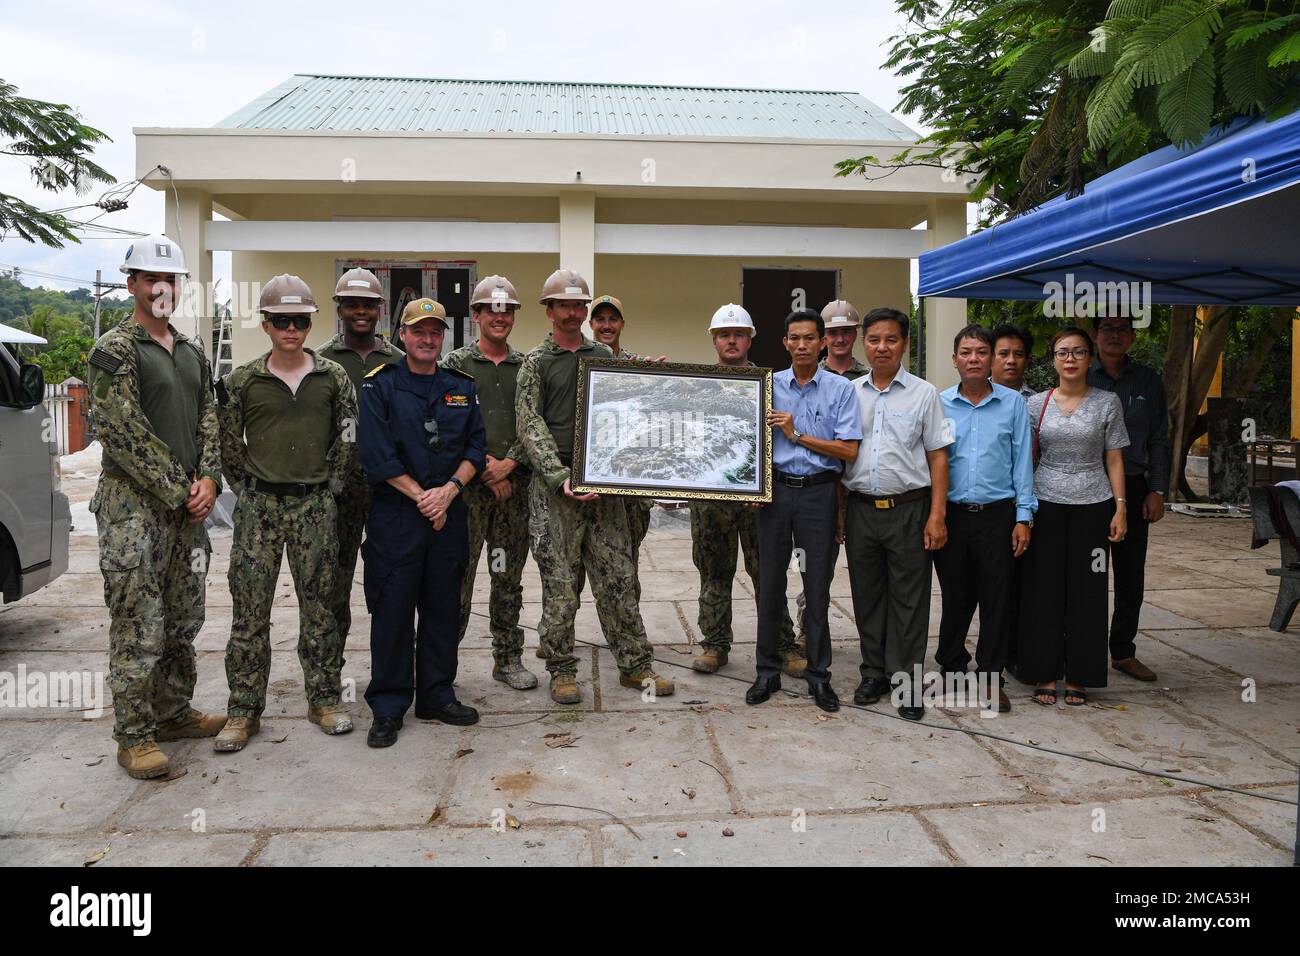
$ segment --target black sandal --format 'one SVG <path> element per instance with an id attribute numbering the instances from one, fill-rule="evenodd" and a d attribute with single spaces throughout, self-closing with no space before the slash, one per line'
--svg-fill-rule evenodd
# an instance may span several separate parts
<path id="1" fill-rule="evenodd" d="M 1088 701 L 1086 690 L 1077 690 L 1067 689 L 1064 694 L 1066 706 L 1084 706 Z"/>
<path id="2" fill-rule="evenodd" d="M 1036 687 L 1030 698 L 1038 704 L 1045 706 L 1055 706 L 1057 699 L 1057 692 L 1056 688 Z M 1041 699 L 1048 696 L 1052 697 L 1050 701 Z"/>

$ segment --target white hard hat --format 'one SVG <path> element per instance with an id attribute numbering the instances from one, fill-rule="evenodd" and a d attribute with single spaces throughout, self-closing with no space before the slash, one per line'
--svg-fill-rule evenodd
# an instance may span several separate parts
<path id="1" fill-rule="evenodd" d="M 730 303 L 719 308 L 714 314 L 709 326 L 710 335 L 716 330 L 729 329 L 741 329 L 746 330 L 753 336 L 757 335 L 752 319 L 747 310 L 738 304 Z"/>
<path id="2" fill-rule="evenodd" d="M 126 250 L 123 262 L 119 268 L 122 273 L 128 274 L 132 271 L 140 271 L 188 275 L 182 251 L 178 245 L 163 234 L 152 234 L 147 236 L 134 239 Z"/>

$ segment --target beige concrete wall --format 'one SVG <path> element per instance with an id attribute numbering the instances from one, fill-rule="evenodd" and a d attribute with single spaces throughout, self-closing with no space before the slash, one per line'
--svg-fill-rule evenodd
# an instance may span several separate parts
<path id="1" fill-rule="evenodd" d="M 706 332 L 710 316 L 719 305 L 740 299 L 743 266 L 803 267 L 841 270 L 841 293 L 863 312 L 881 305 L 907 310 L 909 295 L 909 263 L 905 260 L 778 259 L 754 261 L 723 257 L 596 256 L 594 295 L 613 294 L 623 301 L 629 321 L 623 342 L 632 351 L 666 354 L 676 360 L 709 362 L 715 355 Z M 357 258 L 476 261 L 479 278 L 496 272 L 514 281 L 523 302 L 512 342 L 525 351 L 538 343 L 550 329 L 543 308 L 535 301 L 543 281 L 559 265 L 553 256 L 452 252 L 411 253 L 409 257 L 348 251 L 336 253 L 236 253 L 233 257 L 234 282 L 264 283 L 272 276 L 285 271 L 301 276 L 314 291 L 321 309 L 307 343 L 314 348 L 334 334 L 336 323 L 331 297 L 335 280 L 335 260 Z M 237 316 L 233 358 L 238 365 L 259 355 L 269 347 L 258 319 Z"/>
<path id="2" fill-rule="evenodd" d="M 864 312 L 881 305 L 907 310 L 909 298 L 909 263 L 905 260 L 776 259 L 764 261 L 749 261 L 736 258 L 620 256 L 597 256 L 596 271 L 598 278 L 595 294 L 612 294 L 623 302 L 627 320 L 622 342 L 627 348 L 637 353 L 664 354 L 678 361 L 711 362 L 717 358 L 706 330 L 712 314 L 722 304 L 741 301 L 742 267 L 791 267 L 841 270 L 841 294 Z"/>

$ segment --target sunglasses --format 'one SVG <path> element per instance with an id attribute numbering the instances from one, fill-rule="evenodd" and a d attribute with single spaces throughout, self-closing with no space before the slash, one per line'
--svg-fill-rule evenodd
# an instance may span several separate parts
<path id="1" fill-rule="evenodd" d="M 268 320 L 275 329 L 282 331 L 287 330 L 291 323 L 295 329 L 301 331 L 307 330 L 310 326 L 312 321 L 310 316 L 302 315 L 287 316 L 285 315 L 272 315 Z"/>

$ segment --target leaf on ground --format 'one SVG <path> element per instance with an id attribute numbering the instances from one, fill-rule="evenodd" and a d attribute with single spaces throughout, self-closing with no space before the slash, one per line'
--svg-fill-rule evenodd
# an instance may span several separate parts
<path id="1" fill-rule="evenodd" d="M 440 807 L 436 807 L 432 813 L 426 821 L 426 825 L 433 825 L 441 816 L 442 811 Z"/>
<path id="2" fill-rule="evenodd" d="M 457 751 L 455 755 L 454 759 L 458 759 L 474 753 L 474 750 L 471 748 L 465 748 Z"/>
<path id="3" fill-rule="evenodd" d="M 580 735 L 576 737 L 568 733 L 549 733 L 544 736 L 544 741 L 547 747 L 553 749 L 557 749 L 574 747 L 577 741 L 581 739 Z"/>
<path id="4" fill-rule="evenodd" d="M 289 732 L 286 732 L 283 736 L 277 739 L 273 738 L 269 741 L 274 744 L 278 744 L 284 742 L 289 737 Z"/>
<path id="5" fill-rule="evenodd" d="M 101 765 L 105 757 L 101 756 L 100 758 L 92 762 L 84 764 L 85 766 L 90 767 Z"/>
<path id="6" fill-rule="evenodd" d="M 83 867 L 89 867 L 94 865 L 103 859 L 110 851 L 111 846 L 105 846 L 103 849 L 92 855 L 83 861 Z"/>
<path id="7" fill-rule="evenodd" d="M 512 829 L 519 829 L 522 827 L 522 823 L 518 819 L 511 815 L 507 815 L 506 821 L 507 826 Z"/>
<path id="8" fill-rule="evenodd" d="M 681 789 L 682 793 L 692 800 L 696 798 L 696 793 L 695 789 L 691 788 L 689 789 Z"/>

